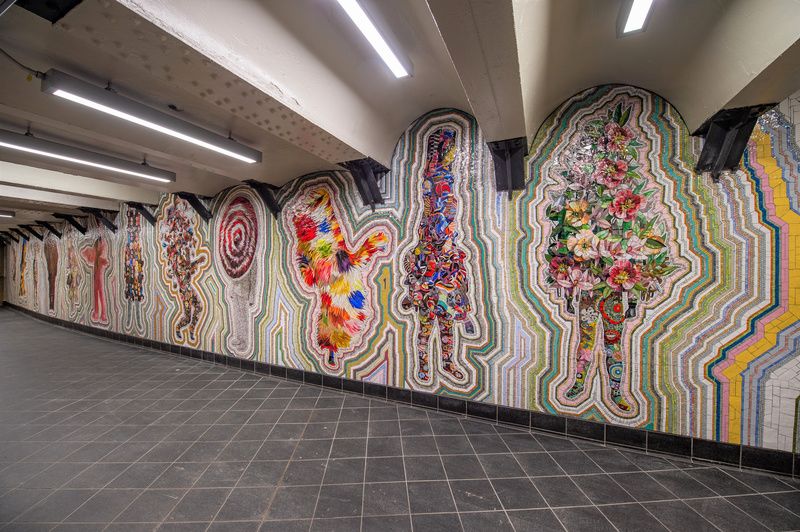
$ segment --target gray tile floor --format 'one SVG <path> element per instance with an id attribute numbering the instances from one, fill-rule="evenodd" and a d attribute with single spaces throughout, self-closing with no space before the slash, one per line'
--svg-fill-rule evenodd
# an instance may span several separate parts
<path id="1" fill-rule="evenodd" d="M 188 359 L 168 356 L 67 331 L 0 308 L 0 530 L 243 530 L 281 531 L 510 530 L 800 530 L 800 483 L 791 479 L 696 464 L 535 433 L 227 369 Z"/>

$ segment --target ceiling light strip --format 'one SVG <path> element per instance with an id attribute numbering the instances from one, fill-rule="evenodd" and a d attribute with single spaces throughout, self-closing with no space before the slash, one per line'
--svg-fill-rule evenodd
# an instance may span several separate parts
<path id="1" fill-rule="evenodd" d="M 623 31 L 623 33 L 628 33 L 641 30 L 644 26 L 652 6 L 653 0 L 633 0 Z"/>
<path id="2" fill-rule="evenodd" d="M 111 90 L 101 88 L 52 68 L 44 75 L 40 90 L 84 106 L 173 137 L 250 164 L 261 162 L 262 158 L 261 152 L 238 143 L 232 139 L 221 136 L 195 125 L 122 96 Z"/>
<path id="3" fill-rule="evenodd" d="M 409 73 L 392 50 L 357 0 L 338 0 L 338 2 L 353 22 L 372 46 L 392 72 L 396 78 L 408 77 Z"/>
<path id="4" fill-rule="evenodd" d="M 0 210 L 0 218 L 12 218 L 16 215 L 14 211 L 4 210 Z"/>
<path id="5" fill-rule="evenodd" d="M 0 130 L 0 149 L 4 148 L 76 164 L 164 183 L 175 182 L 175 173 L 143 164 L 136 163 L 94 152 L 36 138 L 36 137 Z"/>

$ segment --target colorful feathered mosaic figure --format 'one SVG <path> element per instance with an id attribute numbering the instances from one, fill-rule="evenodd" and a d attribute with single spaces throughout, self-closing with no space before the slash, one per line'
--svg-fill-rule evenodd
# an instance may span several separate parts
<path id="1" fill-rule="evenodd" d="M 417 233 L 417 246 L 404 258 L 404 267 L 407 274 L 405 281 L 409 293 L 402 302 L 403 308 L 416 310 L 420 325 L 417 336 L 418 378 L 424 382 L 430 381 L 429 342 L 434 326 L 438 325 L 441 348 L 441 370 L 460 382 L 465 376 L 453 360 L 454 326 L 455 321 L 464 322 L 466 331 L 471 334 L 474 330 L 474 326 L 468 315 L 471 310 L 468 294 L 468 273 L 465 266 L 466 254 L 458 245 L 457 214 L 457 199 L 453 191 L 454 179 L 452 168 L 456 153 L 456 134 L 453 129 L 441 128 L 434 131 L 428 139 L 426 164 L 422 174 L 423 214 Z"/>
<path id="2" fill-rule="evenodd" d="M 384 251 L 389 238 L 382 232 L 372 233 L 356 251 L 350 251 L 334 212 L 329 193 L 323 188 L 317 188 L 310 193 L 292 219 L 297 239 L 297 263 L 306 286 L 316 288 L 320 298 L 320 310 L 317 320 L 317 342 L 320 348 L 328 353 L 327 364 L 333 368 L 337 367 L 337 356 L 340 350 L 350 347 L 353 337 L 360 332 L 367 317 L 367 299 L 362 278 L 364 269 L 377 253 Z"/>

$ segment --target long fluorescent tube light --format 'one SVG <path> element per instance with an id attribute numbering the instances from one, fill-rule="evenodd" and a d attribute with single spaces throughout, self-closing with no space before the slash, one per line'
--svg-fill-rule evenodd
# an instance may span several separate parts
<path id="1" fill-rule="evenodd" d="M 623 31 L 623 33 L 628 33 L 641 30 L 644 26 L 652 6 L 653 0 L 633 0 L 627 18 Z"/>
<path id="2" fill-rule="evenodd" d="M 101 88 L 52 68 L 43 77 L 41 85 L 42 91 L 125 120 L 130 122 L 236 159 L 248 163 L 257 163 L 262 161 L 262 152 L 240 144 L 233 140 L 214 133 L 195 125 L 122 96 L 113 91 Z"/>
<path id="3" fill-rule="evenodd" d="M 176 177 L 173 172 L 81 149 L 36 138 L 31 136 L 0 130 L 0 149 L 5 148 L 86 166 L 164 183 L 174 182 Z"/>
<path id="4" fill-rule="evenodd" d="M 403 78 L 410 74 L 401 63 L 361 6 L 357 0 L 338 0 L 338 2 L 361 32 L 392 72 L 396 78 Z"/>
<path id="5" fill-rule="evenodd" d="M 13 211 L 4 210 L 0 210 L 0 218 L 12 218 L 15 216 L 15 212 Z"/>

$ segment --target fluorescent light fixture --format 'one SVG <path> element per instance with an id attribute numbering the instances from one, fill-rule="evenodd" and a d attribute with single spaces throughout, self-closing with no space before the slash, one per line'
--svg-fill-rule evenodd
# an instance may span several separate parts
<path id="1" fill-rule="evenodd" d="M 622 32 L 624 34 L 642 30 L 646 22 L 652 6 L 653 0 L 633 0 Z"/>
<path id="2" fill-rule="evenodd" d="M 0 218 L 12 218 L 15 216 L 15 212 L 13 211 L 4 210 L 0 210 Z"/>
<path id="3" fill-rule="evenodd" d="M 101 88 L 52 68 L 45 74 L 41 84 L 41 90 L 73 102 L 199 146 L 247 163 L 259 163 L 262 159 L 261 152 L 238 143 L 232 139 L 221 136 L 195 125 L 122 96 L 113 91 Z"/>
<path id="4" fill-rule="evenodd" d="M 361 6 L 357 0 L 338 0 L 338 2 L 361 32 L 366 38 L 395 76 L 397 78 L 408 77 L 409 73 L 389 46 Z"/>
<path id="5" fill-rule="evenodd" d="M 81 149 L 36 138 L 31 136 L 0 130 L 0 149 L 9 149 L 49 158 L 91 167 L 130 176 L 166 183 L 175 182 L 175 173 L 165 170 Z"/>

